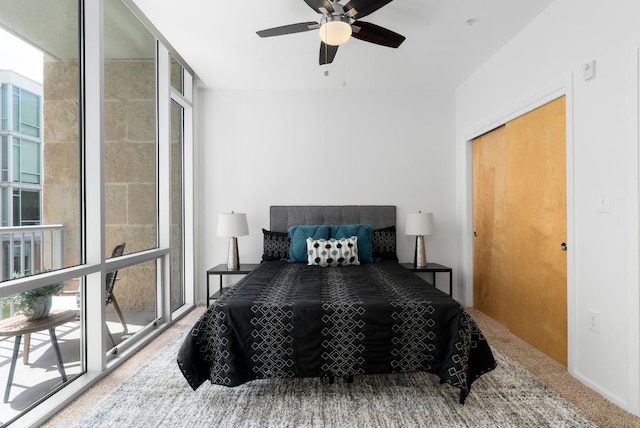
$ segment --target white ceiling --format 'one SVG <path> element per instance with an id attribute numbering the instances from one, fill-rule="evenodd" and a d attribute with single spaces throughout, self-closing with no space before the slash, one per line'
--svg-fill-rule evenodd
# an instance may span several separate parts
<path id="1" fill-rule="evenodd" d="M 406 36 L 407 40 L 396 50 L 352 39 L 340 48 L 332 65 L 318 66 L 319 38 L 315 31 L 268 38 L 259 38 L 255 31 L 282 25 L 318 20 L 319 15 L 302 0 L 240 1 L 200 0 L 134 0 L 137 5 L 195 71 L 207 87 L 219 89 L 241 88 L 250 89 L 316 89 L 347 86 L 353 88 L 452 88 L 458 85 L 554 0 L 396 0 L 363 19 Z M 468 19 L 474 19 L 476 24 L 468 25 Z"/>

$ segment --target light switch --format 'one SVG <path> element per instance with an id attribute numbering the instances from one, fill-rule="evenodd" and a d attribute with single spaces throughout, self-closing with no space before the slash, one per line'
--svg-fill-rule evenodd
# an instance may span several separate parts
<path id="1" fill-rule="evenodd" d="M 595 72 L 596 62 L 597 61 L 593 60 L 584 65 L 583 70 L 583 76 L 585 81 L 591 80 L 591 79 L 595 78 Z"/>

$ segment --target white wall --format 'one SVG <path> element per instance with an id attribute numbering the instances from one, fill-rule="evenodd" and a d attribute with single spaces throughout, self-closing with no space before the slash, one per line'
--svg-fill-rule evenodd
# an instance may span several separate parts
<path id="1" fill-rule="evenodd" d="M 426 239 L 429 260 L 453 266 L 456 260 L 455 205 L 454 95 L 452 90 L 446 93 L 389 91 L 374 93 L 346 88 L 326 91 L 276 91 L 210 90 L 203 93 L 204 113 L 202 117 L 204 128 L 200 161 L 203 172 L 200 185 L 201 223 L 199 227 L 201 238 L 199 280 L 201 301 L 203 297 L 204 271 L 217 264 L 226 262 L 228 238 L 216 237 L 217 215 L 221 212 L 247 212 L 250 235 L 237 238 L 241 262 L 259 262 L 262 254 L 262 228 L 269 228 L 269 205 L 388 204 L 397 206 L 398 250 L 401 261 L 413 261 L 414 239 L 403 235 L 405 213 L 418 210 L 434 212 L 437 232 Z M 439 284 L 447 284 L 443 277 Z"/>
<path id="2" fill-rule="evenodd" d="M 465 271 L 465 289 L 468 304 L 472 296 L 469 224 L 470 220 L 469 187 L 469 139 L 521 108 L 558 89 L 568 95 L 568 201 L 570 372 L 615 402 L 637 414 L 640 412 L 638 338 L 638 168 L 637 109 L 634 105 L 637 95 L 636 43 L 640 42 L 640 3 L 636 0 L 618 0 L 611 2 L 592 0 L 556 0 L 551 6 L 472 75 L 456 92 L 456 133 L 457 201 L 461 263 Z M 599 312 L 601 317 L 601 333 L 597 334 L 587 329 L 587 311 Z M 582 66 L 592 60 L 597 60 L 595 80 L 585 81 L 582 76 Z M 610 193 L 611 213 L 598 213 L 598 198 L 600 193 Z"/>

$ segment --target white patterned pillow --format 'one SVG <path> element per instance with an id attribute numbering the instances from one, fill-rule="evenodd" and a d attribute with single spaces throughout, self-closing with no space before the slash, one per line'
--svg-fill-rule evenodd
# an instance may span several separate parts
<path id="1" fill-rule="evenodd" d="M 319 239 L 315 240 L 311 238 L 306 238 L 307 245 L 308 265 L 317 265 L 323 267 L 335 267 L 353 265 L 359 265 L 357 242 L 357 236 L 339 239 Z"/>

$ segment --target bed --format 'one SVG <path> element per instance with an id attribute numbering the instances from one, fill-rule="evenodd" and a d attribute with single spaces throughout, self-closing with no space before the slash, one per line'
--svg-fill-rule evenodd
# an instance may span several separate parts
<path id="1" fill-rule="evenodd" d="M 233 387 L 256 379 L 301 377 L 342 378 L 353 382 L 356 375 L 424 371 L 437 375 L 441 381 L 460 389 L 460 403 L 464 403 L 473 382 L 480 376 L 496 367 L 489 345 L 473 320 L 456 301 L 398 263 L 395 251 L 395 206 L 272 206 L 270 210 L 270 230 L 263 229 L 264 251 L 262 263 L 211 305 L 192 328 L 179 350 L 177 362 L 185 378 L 194 390 L 205 382 Z M 317 256 L 313 252 L 318 243 L 336 257 Z M 302 235 L 306 245 L 299 243 Z"/>

